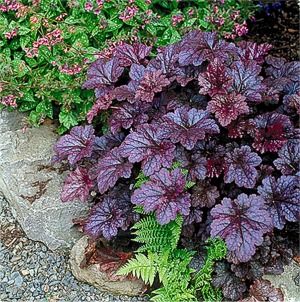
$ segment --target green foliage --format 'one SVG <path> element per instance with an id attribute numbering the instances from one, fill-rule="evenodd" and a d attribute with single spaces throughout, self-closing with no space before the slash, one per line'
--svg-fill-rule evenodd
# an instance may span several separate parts
<path id="1" fill-rule="evenodd" d="M 200 1 L 196 0 L 184 1 L 154 0 L 150 3 L 145 0 L 138 0 L 129 5 L 127 0 L 104 1 L 102 6 L 98 6 L 95 0 L 79 0 L 75 1 L 45 0 L 36 1 L 20 0 L 21 7 L 16 11 L 1 8 L 0 17 L 0 109 L 9 106 L 2 98 L 9 96 L 13 97 L 17 104 L 19 110 L 23 112 L 30 111 L 29 120 L 32 124 L 37 125 L 43 122 L 45 118 L 57 118 L 61 126 L 58 131 L 61 133 L 84 120 L 94 101 L 93 93 L 81 89 L 87 67 L 101 50 L 107 49 L 115 43 L 122 40 L 133 40 L 153 44 L 157 47 L 178 41 L 182 35 L 190 29 L 199 28 L 203 30 L 217 30 L 222 34 L 233 33 L 235 23 L 241 23 L 253 13 L 254 7 L 249 0 L 227 0 L 224 5 L 218 5 L 218 13 L 214 8 L 214 1 Z M 54 43 L 45 43 L 41 41 L 55 31 L 59 32 Z M 126 18 L 128 7 L 135 8 L 135 14 L 130 18 Z M 236 11 L 240 11 L 240 15 L 235 21 L 229 16 Z M 217 25 L 217 18 L 225 19 L 223 25 Z M 0 0 L 0 4 L 7 8 L 6 4 Z M 87 3 L 91 6 L 88 10 Z"/>
<path id="2" fill-rule="evenodd" d="M 145 176 L 143 172 L 141 170 L 138 175 L 135 180 L 136 180 L 135 184 L 134 185 L 134 189 L 136 189 L 140 188 L 143 184 L 149 180 L 149 177 Z"/>
<path id="3" fill-rule="evenodd" d="M 209 239 L 207 242 L 207 257 L 204 265 L 197 274 L 190 266 L 194 252 L 178 248 L 178 244 L 181 232 L 183 222 L 183 218 L 179 216 L 173 221 L 166 225 L 162 225 L 158 224 L 153 214 L 149 214 L 134 225 L 135 241 L 141 244 L 137 251 L 135 258 L 129 260 L 118 272 L 119 275 L 126 275 L 131 274 L 136 277 L 141 279 L 147 284 L 152 285 L 157 278 L 162 286 L 152 292 L 151 302 L 189 302 L 198 301 L 199 292 L 204 301 L 220 301 L 222 297 L 221 292 L 217 289 L 213 288 L 211 284 L 211 276 L 215 261 L 220 260 L 226 256 L 226 245 L 221 239 Z"/>
<path id="4" fill-rule="evenodd" d="M 195 276 L 195 286 L 197 291 L 200 291 L 202 297 L 204 301 L 222 301 L 222 294 L 220 289 L 216 289 L 212 286 L 211 282 L 212 278 L 212 274 L 215 261 L 221 260 L 221 259 L 225 258 L 227 252 L 226 245 L 224 241 L 218 238 L 216 238 L 207 240 L 207 257 L 203 266 L 200 270 Z"/>

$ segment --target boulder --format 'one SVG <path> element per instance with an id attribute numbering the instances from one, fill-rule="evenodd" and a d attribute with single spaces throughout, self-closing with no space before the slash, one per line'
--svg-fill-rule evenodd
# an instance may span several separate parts
<path id="1" fill-rule="evenodd" d="M 284 295 L 284 298 L 286 302 L 299 302 L 300 300 L 300 266 L 296 261 L 292 261 L 292 263 L 284 267 L 284 273 L 280 275 L 265 275 L 264 274 L 263 279 L 269 280 L 272 284 L 274 286 L 281 289 Z"/>
<path id="2" fill-rule="evenodd" d="M 4 111 L 0 113 L 0 190 L 11 205 L 13 213 L 29 238 L 36 241 L 40 241 L 47 245 L 50 250 L 65 249 L 71 247 L 74 243 L 81 235 L 73 226 L 72 220 L 81 216 L 86 212 L 86 206 L 80 202 L 66 203 L 62 203 L 60 199 L 60 193 L 66 172 L 60 166 L 54 167 L 51 164 L 51 158 L 53 154 L 53 145 L 56 141 L 58 136 L 53 125 L 36 128 L 28 128 L 24 131 L 22 130 L 24 117 L 22 114 L 15 112 L 8 112 Z"/>
<path id="3" fill-rule="evenodd" d="M 132 296 L 137 296 L 142 294 L 146 289 L 145 285 L 142 281 L 137 279 L 131 280 L 113 281 L 109 278 L 105 272 L 100 271 L 97 264 L 90 265 L 86 268 L 81 268 L 80 265 L 85 257 L 85 249 L 88 243 L 88 236 L 83 236 L 74 246 L 71 251 L 70 256 L 70 264 L 73 275 L 80 281 L 86 282 L 94 286 L 102 291 L 110 292 L 113 294 Z"/>

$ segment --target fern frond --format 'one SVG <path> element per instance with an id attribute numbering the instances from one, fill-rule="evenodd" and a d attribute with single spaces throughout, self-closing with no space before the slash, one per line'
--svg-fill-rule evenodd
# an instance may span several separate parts
<path id="1" fill-rule="evenodd" d="M 146 177 L 142 171 L 140 171 L 138 175 L 135 179 L 134 189 L 138 189 L 139 188 L 146 182 L 150 179 L 147 175 Z"/>
<path id="2" fill-rule="evenodd" d="M 144 244 L 138 249 L 138 252 L 143 252 L 147 251 L 154 252 L 161 252 L 167 249 L 171 250 L 176 248 L 178 243 L 181 232 L 181 227 L 183 222 L 183 218 L 179 216 L 173 221 L 166 225 L 160 225 L 156 220 L 155 216 L 152 214 L 142 219 L 134 225 L 133 229 L 136 230 L 132 233 L 136 236 L 134 241 Z"/>
<path id="3" fill-rule="evenodd" d="M 134 259 L 130 259 L 127 263 L 118 270 L 117 275 L 127 275 L 131 273 L 134 277 L 140 278 L 146 283 L 152 285 L 154 281 L 155 277 L 157 273 L 157 267 L 156 261 L 157 255 L 155 255 L 151 253 L 149 253 L 147 258 L 147 256 L 143 254 L 136 254 Z"/>

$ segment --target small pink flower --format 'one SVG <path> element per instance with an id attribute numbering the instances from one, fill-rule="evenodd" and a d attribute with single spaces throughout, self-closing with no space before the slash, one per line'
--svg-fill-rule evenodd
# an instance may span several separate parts
<path id="1" fill-rule="evenodd" d="M 12 95 L 9 95 L 5 96 L 1 98 L 0 99 L 0 103 L 6 106 L 9 106 L 15 108 L 17 107 L 16 98 L 16 96 Z"/>
<path id="2" fill-rule="evenodd" d="M 31 16 L 30 19 L 30 23 L 35 24 L 39 22 L 39 19 L 35 16 Z"/>
<path id="3" fill-rule="evenodd" d="M 246 21 L 245 21 L 241 24 L 235 23 L 234 27 L 235 31 L 235 32 L 238 36 L 242 36 L 246 34 L 247 34 L 248 30 Z"/>
<path id="4" fill-rule="evenodd" d="M 173 16 L 172 15 L 171 22 L 172 20 L 172 25 L 175 26 L 184 20 L 184 16 L 180 14 L 178 14 Z"/>
<path id="5" fill-rule="evenodd" d="M 7 32 L 4 34 L 7 39 L 11 39 L 16 36 L 17 36 L 18 30 L 18 28 L 15 28 L 9 32 Z"/>
<path id="6" fill-rule="evenodd" d="M 126 7 L 126 8 L 121 14 L 119 17 L 122 21 L 128 21 L 132 19 L 138 12 L 139 10 L 137 6 L 133 5 L 132 7 Z"/>
<path id="7" fill-rule="evenodd" d="M 86 2 L 84 7 L 86 11 L 90 12 L 91 11 L 93 10 L 93 4 L 92 3 L 88 1 L 89 2 Z"/>

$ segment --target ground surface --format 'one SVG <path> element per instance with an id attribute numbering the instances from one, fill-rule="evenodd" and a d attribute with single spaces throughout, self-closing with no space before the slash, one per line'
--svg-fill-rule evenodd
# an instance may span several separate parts
<path id="1" fill-rule="evenodd" d="M 31 241 L 27 238 L 13 216 L 7 202 L 0 196 L 0 302 L 7 302 L 22 301 L 27 302 L 33 301 L 42 302 L 72 302 L 94 301 L 101 302 L 118 302 L 125 301 L 129 302 L 146 301 L 139 298 L 118 297 L 103 293 L 91 286 L 77 281 L 71 273 L 68 263 L 68 256 L 51 252 L 43 243 Z"/>
<path id="2" fill-rule="evenodd" d="M 299 42 L 299 7 L 296 0 L 285 0 L 282 9 L 271 12 L 269 16 L 264 13 L 257 14 L 255 22 L 249 22 L 249 32 L 246 39 L 259 43 L 268 43 L 273 45 L 273 49 L 269 52 L 274 56 L 281 56 L 289 60 L 299 60 L 300 53 Z"/>

